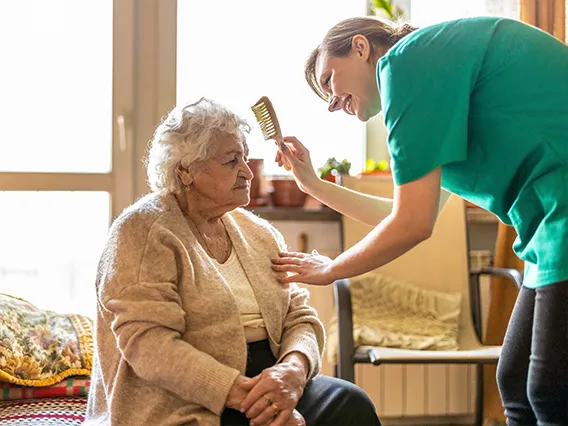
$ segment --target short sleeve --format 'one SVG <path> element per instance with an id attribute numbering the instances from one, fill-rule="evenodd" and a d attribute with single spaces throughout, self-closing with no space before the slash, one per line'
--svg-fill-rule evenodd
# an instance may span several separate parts
<path id="1" fill-rule="evenodd" d="M 467 160 L 468 128 L 470 96 L 474 86 L 478 59 L 468 56 L 466 51 L 461 51 L 459 46 L 443 48 L 439 42 L 413 46 L 385 56 L 379 62 L 378 71 L 378 79 L 388 136 L 388 143 L 394 180 L 397 186 L 418 179 L 435 169 L 450 163 Z"/>

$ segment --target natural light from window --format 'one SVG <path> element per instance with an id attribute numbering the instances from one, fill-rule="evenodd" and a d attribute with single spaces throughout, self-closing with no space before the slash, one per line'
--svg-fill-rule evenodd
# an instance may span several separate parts
<path id="1" fill-rule="evenodd" d="M 0 292 L 22 298 L 39 307 L 56 311 L 94 315 L 96 310 L 95 283 L 97 265 L 105 242 L 110 216 L 110 198 L 107 192 L 52 192 L 16 191 L 0 192 L 0 206 L 4 206 L 1 213 L 0 228 L 1 241 L 0 248 Z"/>
<path id="2" fill-rule="evenodd" d="M 0 142 L 0 171 L 19 172 L 109 172 L 111 163 L 112 114 L 112 0 L 87 1 L 67 0 L 18 0 L 0 2 L 0 58 L 2 58 L 0 86 L 0 127 L 2 131 Z"/>
<path id="3" fill-rule="evenodd" d="M 249 108 L 261 95 L 267 95 L 273 102 L 284 134 L 297 136 L 310 150 L 315 169 L 322 166 L 328 158 L 334 156 L 340 160 L 346 158 L 352 162 L 352 172 L 360 172 L 364 164 L 365 150 L 365 126 L 355 118 L 341 112 L 329 113 L 326 104 L 315 95 L 304 80 L 303 70 L 304 62 L 330 27 L 344 18 L 366 14 L 366 0 L 330 0 L 325 2 L 298 0 L 290 0 L 285 2 L 261 0 L 234 1 L 178 0 L 177 103 L 198 100 L 202 95 L 219 101 L 247 119 L 253 128 L 249 141 L 252 158 L 264 158 L 265 175 L 285 174 L 284 170 L 274 165 L 275 145 L 265 142 Z"/>
<path id="4" fill-rule="evenodd" d="M 111 169 L 113 78 L 113 0 L 86 1 L 82 0 L 19 0 L 0 2 L 0 55 L 2 62 L 0 85 L 0 172 L 21 172 L 15 179 L 30 182 L 28 172 L 58 173 L 56 178 L 63 189 L 73 184 L 73 176 L 66 173 L 107 173 Z M 95 284 L 97 266 L 109 226 L 111 201 L 109 193 L 93 191 L 35 191 L 32 183 L 29 191 L 4 191 L 0 184 L 0 292 L 22 298 L 42 308 L 58 311 L 93 315 L 96 309 Z"/>

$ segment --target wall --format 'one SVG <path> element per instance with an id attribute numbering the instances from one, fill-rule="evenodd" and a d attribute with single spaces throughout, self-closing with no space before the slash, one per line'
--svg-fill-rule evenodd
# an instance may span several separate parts
<path id="1" fill-rule="evenodd" d="M 379 161 L 385 160 L 389 161 L 390 157 L 389 155 L 386 141 L 387 137 L 387 130 L 384 124 L 384 119 L 382 113 L 381 113 L 368 122 L 366 131 L 367 139 L 366 151 L 367 159 L 372 159 L 378 162 Z"/>

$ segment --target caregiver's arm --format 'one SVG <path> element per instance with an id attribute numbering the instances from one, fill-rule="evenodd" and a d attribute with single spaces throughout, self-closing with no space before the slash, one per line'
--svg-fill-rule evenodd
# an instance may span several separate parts
<path id="1" fill-rule="evenodd" d="M 283 140 L 292 147 L 285 153 L 280 152 L 276 159 L 280 162 L 280 155 L 284 154 L 292 167 L 292 171 L 301 189 L 331 208 L 348 217 L 371 226 L 377 226 L 393 209 L 393 199 L 369 195 L 352 190 L 318 178 L 313 169 L 308 149 L 295 137 L 287 137 Z M 449 195 L 446 191 L 442 191 L 439 195 L 440 202 L 438 210 L 439 212 L 442 208 Z"/>
<path id="2" fill-rule="evenodd" d="M 383 198 L 358 192 L 318 178 L 308 189 L 308 193 L 329 207 L 337 211 L 343 215 L 368 225 L 375 226 L 388 215 L 390 214 L 393 208 L 393 200 L 388 198 Z"/>
<path id="3" fill-rule="evenodd" d="M 332 261 L 326 261 L 320 257 L 295 254 L 283 254 L 282 258 L 275 260 L 276 270 L 290 272 L 297 274 L 282 278 L 281 282 L 301 282 L 311 284 L 328 284 L 338 279 L 356 276 L 375 269 L 386 264 L 402 255 L 426 239 L 430 237 L 437 217 L 440 194 L 441 168 L 438 168 L 421 178 L 395 188 L 393 211 L 371 231 L 365 238 Z"/>
<path id="4" fill-rule="evenodd" d="M 355 276 L 375 269 L 386 264 L 400 256 L 431 236 L 437 218 L 440 194 L 441 174 L 441 167 L 417 180 L 395 187 L 393 211 L 361 241 L 335 259 L 331 264 L 330 273 L 331 280 Z"/>
<path id="5" fill-rule="evenodd" d="M 369 195 L 352 190 L 324 180 L 318 179 L 309 190 L 310 195 L 319 200 L 326 205 L 346 216 L 371 226 L 376 226 L 393 210 L 394 200 L 392 199 Z M 446 191 L 442 190 L 438 187 L 439 195 L 439 200 L 436 215 L 440 212 L 451 194 Z"/>

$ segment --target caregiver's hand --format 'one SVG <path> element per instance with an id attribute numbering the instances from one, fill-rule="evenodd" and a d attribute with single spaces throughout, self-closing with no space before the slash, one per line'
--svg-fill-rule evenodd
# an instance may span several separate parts
<path id="1" fill-rule="evenodd" d="M 301 362 L 299 357 L 291 357 L 289 361 L 285 361 L 263 370 L 261 374 L 252 379 L 261 378 L 250 391 L 240 407 L 251 421 L 251 425 L 260 425 L 269 424 L 275 426 L 285 425 L 293 414 L 295 409 L 307 383 L 307 360 Z"/>
<path id="2" fill-rule="evenodd" d="M 314 249 L 311 254 L 292 252 L 281 252 L 279 258 L 272 259 L 273 269 L 278 272 L 285 272 L 292 273 L 292 275 L 282 276 L 277 279 L 283 284 L 297 282 L 316 285 L 330 285 L 335 279 L 332 275 L 332 260 L 328 257 L 321 255 Z"/>
<path id="3" fill-rule="evenodd" d="M 291 167 L 294 177 L 300 189 L 304 192 L 309 193 L 311 188 L 320 181 L 313 168 L 310 156 L 309 151 L 296 137 L 283 137 L 284 143 L 278 151 L 275 160 L 281 167 L 283 164 L 283 157 Z"/>

